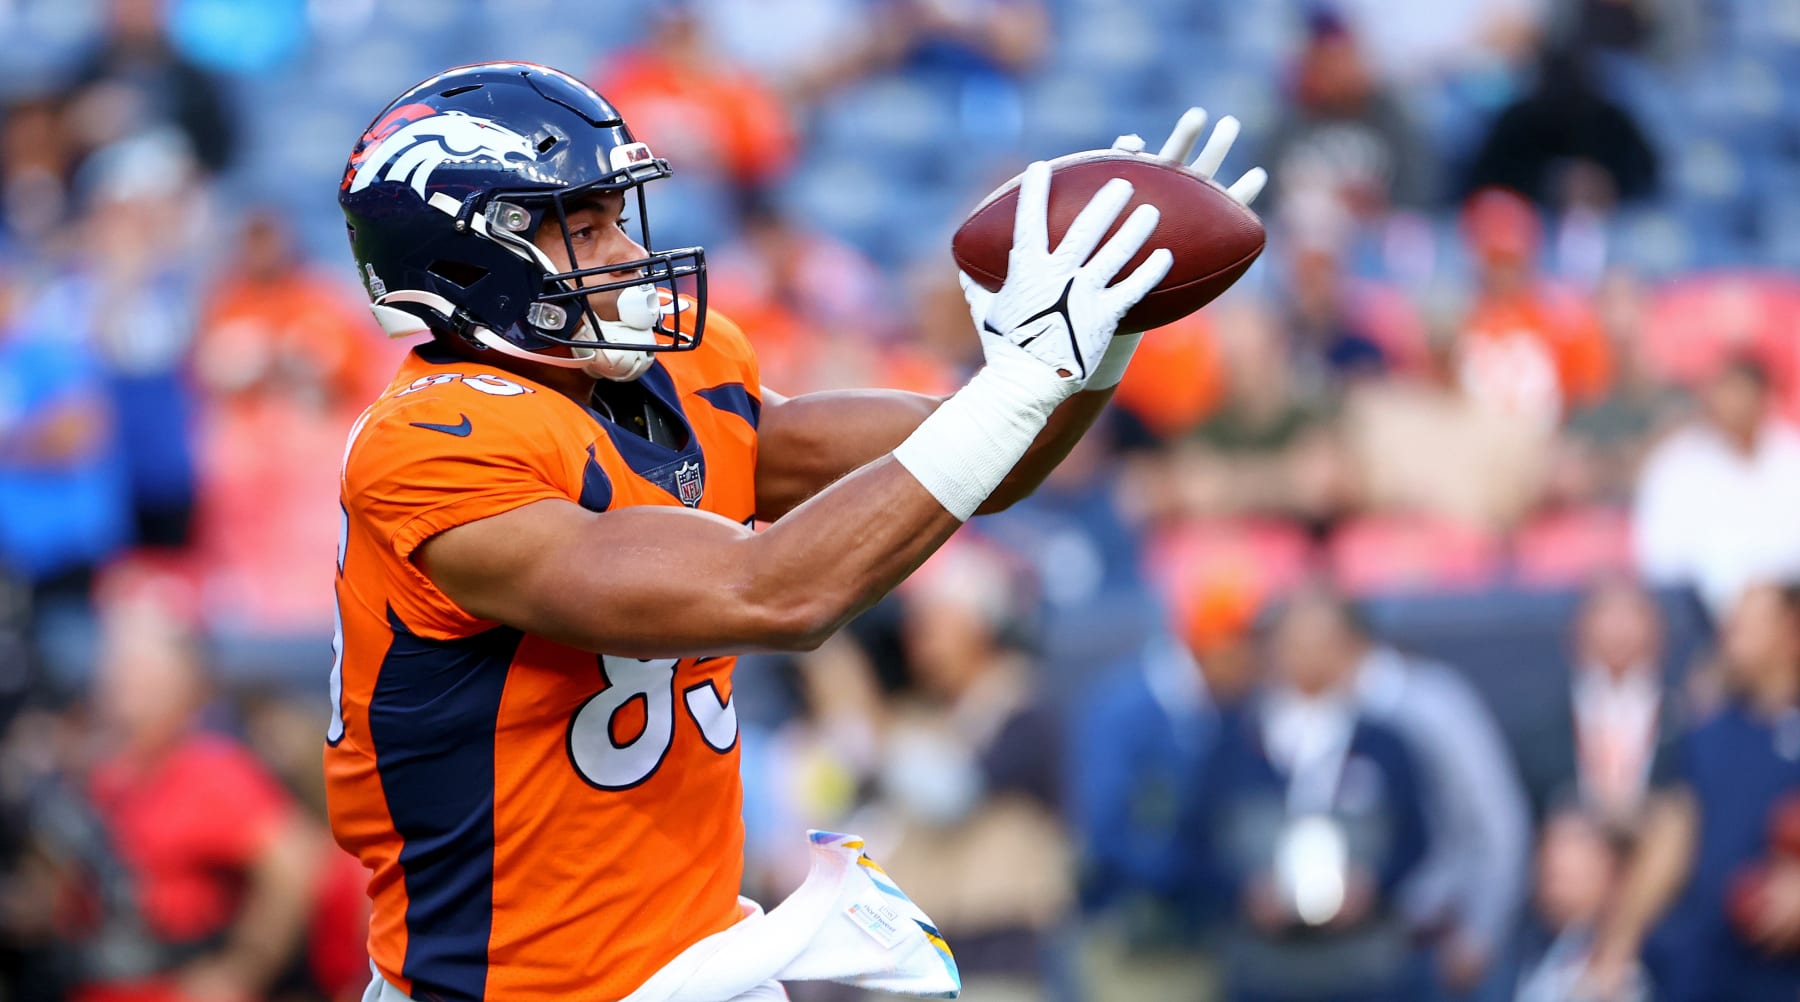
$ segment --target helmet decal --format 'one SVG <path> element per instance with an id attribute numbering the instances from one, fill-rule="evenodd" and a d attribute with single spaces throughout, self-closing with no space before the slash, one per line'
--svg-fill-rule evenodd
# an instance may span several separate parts
<path id="1" fill-rule="evenodd" d="M 397 106 L 385 114 L 365 131 L 354 149 L 340 186 L 340 191 L 348 191 L 357 171 L 382 140 L 404 125 L 437 114 L 438 110 L 430 105 L 415 102 Z"/>
<path id="2" fill-rule="evenodd" d="M 607 153 L 607 160 L 600 165 L 604 169 L 616 171 L 625 170 L 636 164 L 650 161 L 654 159 L 648 145 L 639 141 L 627 145 L 612 147 Z"/>
<path id="3" fill-rule="evenodd" d="M 467 162 L 486 159 L 502 163 L 521 161 L 534 164 L 538 158 L 529 139 L 495 123 L 457 111 L 448 111 L 405 123 L 381 139 L 356 168 L 347 190 L 354 194 L 377 180 L 396 180 L 408 183 L 423 198 L 432 173 L 445 162 Z M 394 119 L 391 114 L 382 124 Z"/>
<path id="4" fill-rule="evenodd" d="M 652 244 L 646 185 L 671 174 L 669 164 L 632 135 L 615 106 L 574 77 L 527 63 L 494 62 L 452 68 L 408 88 L 361 133 L 341 174 L 338 196 L 353 256 L 377 321 L 390 338 L 427 334 L 558 366 L 586 369 L 595 358 L 617 356 L 639 363 L 655 352 L 688 350 L 700 344 L 705 325 L 706 271 L 702 247 L 657 248 Z M 638 259 L 579 261 L 568 232 L 568 212 L 586 199 L 612 194 L 635 199 Z M 534 241 L 560 232 L 568 261 L 553 262 Z M 611 301 L 619 319 L 602 320 L 594 307 Z"/>

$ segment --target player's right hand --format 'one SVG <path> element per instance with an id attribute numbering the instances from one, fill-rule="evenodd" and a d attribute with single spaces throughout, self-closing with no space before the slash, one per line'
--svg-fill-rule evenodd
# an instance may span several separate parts
<path id="1" fill-rule="evenodd" d="M 1059 245 L 1051 250 L 1048 237 L 1048 203 L 1052 170 L 1040 160 L 1026 169 L 1020 185 L 1007 276 L 999 291 L 989 292 L 964 273 L 961 280 L 989 367 L 1020 378 L 1054 400 L 1066 399 L 1085 385 L 1124 315 L 1162 280 L 1173 262 L 1169 250 L 1157 248 L 1135 271 L 1112 284 L 1124 267 L 1147 242 L 1160 217 L 1152 205 L 1140 205 L 1102 247 L 1101 240 L 1132 198 L 1133 186 L 1121 178 L 1104 184 L 1070 226 Z"/>

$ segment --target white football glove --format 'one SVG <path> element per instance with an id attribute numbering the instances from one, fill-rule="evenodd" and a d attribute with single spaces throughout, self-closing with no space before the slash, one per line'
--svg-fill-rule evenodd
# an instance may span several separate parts
<path id="1" fill-rule="evenodd" d="M 1219 120 L 1207 142 L 1190 165 L 1192 169 L 1208 178 L 1213 179 L 1239 134 L 1241 125 L 1235 117 L 1228 115 Z M 1192 107 L 1182 115 L 1157 156 L 1162 159 L 1185 163 L 1208 119 L 1207 111 L 1198 107 Z M 1228 194 L 1247 208 L 1267 184 L 1268 174 L 1261 166 L 1255 166 L 1226 188 Z M 1127 152 L 1143 152 L 1146 148 L 1145 141 L 1135 133 L 1117 137 L 1112 149 Z"/>
<path id="2" fill-rule="evenodd" d="M 1168 249 L 1156 249 L 1136 270 L 1113 285 L 1115 277 L 1148 240 L 1160 217 L 1155 206 L 1139 205 L 1104 246 L 1099 243 L 1132 197 L 1133 186 L 1118 177 L 1105 183 L 1075 219 L 1054 251 L 1048 245 L 1048 201 L 1052 174 L 1046 161 L 1031 163 L 1021 178 L 1006 280 L 997 292 L 989 292 L 965 273 L 960 277 L 989 367 L 1040 387 L 1055 402 L 1069 397 L 1087 383 L 1123 316 L 1164 278 L 1173 262 Z"/>

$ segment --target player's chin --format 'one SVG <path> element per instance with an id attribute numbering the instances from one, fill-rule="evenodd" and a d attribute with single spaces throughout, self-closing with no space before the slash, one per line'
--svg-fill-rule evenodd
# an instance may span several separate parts
<path id="1" fill-rule="evenodd" d="M 593 293 L 586 297 L 586 302 L 598 319 L 614 323 L 620 319 L 618 304 L 622 289 L 614 289 Z"/>

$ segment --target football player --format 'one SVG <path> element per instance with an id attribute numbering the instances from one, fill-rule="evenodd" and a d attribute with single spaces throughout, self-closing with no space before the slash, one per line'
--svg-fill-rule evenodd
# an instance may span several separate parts
<path id="1" fill-rule="evenodd" d="M 1123 272 L 1157 224 L 1157 209 L 1139 206 L 1105 242 L 1132 193 L 1123 179 L 1105 185 L 1053 249 L 1046 238 L 1049 167 L 1037 162 L 1024 175 L 1007 283 L 994 294 L 965 281 L 987 364 L 947 399 L 873 390 L 784 397 L 762 386 L 750 340 L 725 317 L 707 311 L 702 250 L 651 250 L 643 186 L 670 173 L 599 94 L 567 75 L 533 64 L 496 63 L 456 68 L 411 88 L 377 116 L 351 154 L 339 194 L 357 267 L 388 335 L 425 337 L 349 434 L 342 476 L 343 529 L 338 562 L 339 627 L 326 766 L 334 835 L 371 870 L 373 995 L 395 1001 L 625 999 L 683 951 L 738 924 L 743 825 L 731 675 L 734 652 L 811 649 L 893 587 L 974 514 L 1003 507 L 1032 490 L 1096 418 L 1122 373 L 1136 337 L 1113 335 L 1120 318 L 1167 273 L 1167 249 Z M 1164 153 L 1184 157 L 1204 121 L 1190 113 Z M 1214 167 L 1233 131 L 1221 124 L 1200 159 Z M 1262 182 L 1256 171 L 1237 187 L 1245 198 Z"/>

